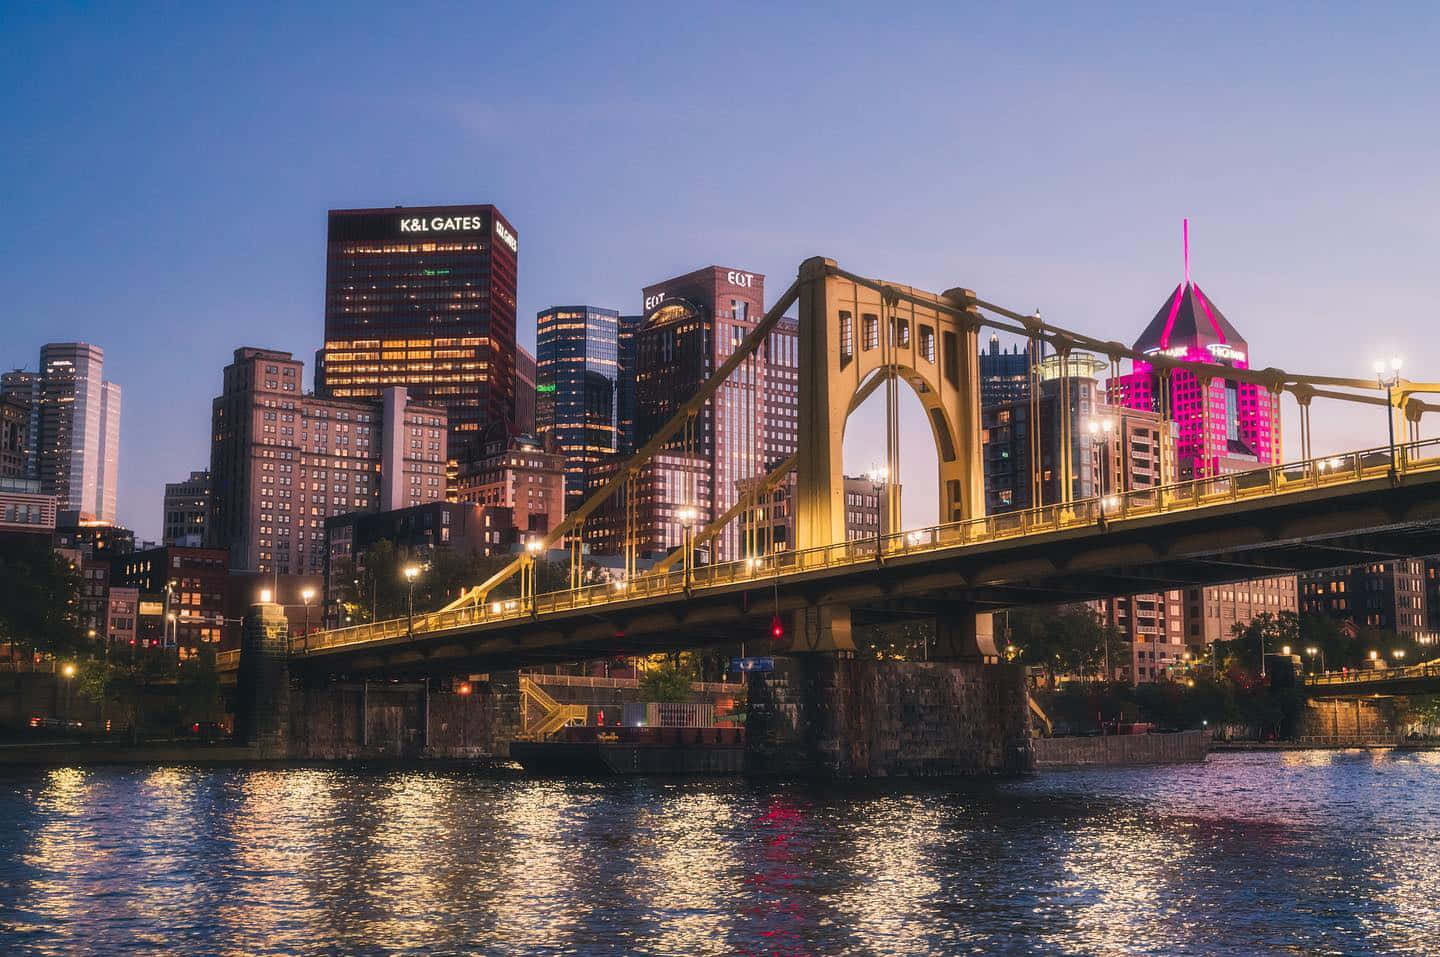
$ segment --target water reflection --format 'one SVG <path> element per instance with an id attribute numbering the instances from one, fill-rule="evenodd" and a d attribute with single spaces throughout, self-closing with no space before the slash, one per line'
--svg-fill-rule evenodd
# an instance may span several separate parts
<path id="1" fill-rule="evenodd" d="M 818 788 L 730 781 L 532 781 L 511 775 L 343 769 L 11 769 L 0 777 L 0 953 L 18 953 L 561 953 L 1255 953 L 1260 952 L 1425 953 L 1440 936 L 1440 755 L 1357 751 L 1217 756 L 1202 766 L 1064 772 L 996 785 L 917 784 Z"/>

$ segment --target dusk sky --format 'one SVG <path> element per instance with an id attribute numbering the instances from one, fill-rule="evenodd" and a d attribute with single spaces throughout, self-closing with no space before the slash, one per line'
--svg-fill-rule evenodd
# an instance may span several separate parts
<path id="1" fill-rule="evenodd" d="M 104 347 L 108 377 L 124 388 L 119 519 L 145 538 L 160 538 L 162 484 L 208 466 L 210 406 L 233 350 L 242 344 L 292 350 L 311 368 L 321 334 L 327 208 L 494 202 L 518 228 L 521 340 L 533 347 L 535 311 L 551 304 L 581 302 L 638 312 L 642 285 L 712 263 L 764 272 L 773 297 L 808 255 L 827 255 L 856 271 L 936 290 L 954 286 L 1102 337 L 1131 342 L 1181 278 L 1180 221 L 1191 217 L 1193 276 L 1248 339 L 1255 365 L 1366 377 L 1375 357 L 1401 351 L 1414 378 L 1440 379 L 1436 278 L 1440 243 L 1440 8 L 1427 4 L 1358 5 L 1317 13 L 1319 5 L 1028 5 L 1025 17 L 984 6 L 872 4 L 847 12 L 830 3 L 782 12 L 770 5 L 627 4 L 349 4 L 298 15 L 287 5 L 7 5 L 0 17 L 0 210 L 0 365 L 34 367 L 42 342 L 84 340 Z M 933 519 L 933 451 L 917 415 L 905 419 L 907 523 Z M 1317 408 L 1317 451 L 1384 443 L 1384 413 Z M 852 438 L 879 420 L 852 420 Z"/>

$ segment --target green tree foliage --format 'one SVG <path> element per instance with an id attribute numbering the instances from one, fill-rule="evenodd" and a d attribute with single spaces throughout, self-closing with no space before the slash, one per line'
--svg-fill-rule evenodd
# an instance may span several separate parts
<path id="1" fill-rule="evenodd" d="M 85 648 L 86 643 L 76 618 L 76 602 L 80 586 L 80 578 L 77 570 L 44 541 L 32 544 L 8 545 L 0 555 L 0 639 L 8 641 L 14 648 L 29 649 L 59 657 L 73 654 Z"/>
<path id="2" fill-rule="evenodd" d="M 1112 671 L 1123 659 L 1126 646 L 1117 630 L 1108 624 L 1091 607 L 1080 605 L 1014 608 L 1008 612 L 1001 634 L 1017 660 L 1044 668 L 1048 685 L 1053 686 L 1060 675 L 1070 675 L 1103 677 L 1107 661 Z"/>
<path id="3" fill-rule="evenodd" d="M 689 700 L 692 682 L 697 679 L 694 663 L 689 655 L 674 655 L 668 657 L 663 663 L 653 664 L 639 676 L 639 693 L 641 701 L 666 702 L 681 702 Z"/>

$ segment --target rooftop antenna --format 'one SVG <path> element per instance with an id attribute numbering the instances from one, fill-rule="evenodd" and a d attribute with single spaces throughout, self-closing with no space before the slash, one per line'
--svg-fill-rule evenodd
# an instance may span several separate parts
<path id="1" fill-rule="evenodd" d="M 1191 278 L 1189 254 L 1188 227 L 1188 217 L 1182 220 L 1183 240 L 1184 272 L 1184 282 L 1187 287 L 1191 284 Z"/>

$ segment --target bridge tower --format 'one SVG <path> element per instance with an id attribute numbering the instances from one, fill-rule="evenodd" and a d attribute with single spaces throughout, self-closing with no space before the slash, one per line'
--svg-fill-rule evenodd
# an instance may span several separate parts
<path id="1" fill-rule="evenodd" d="M 922 404 L 937 448 L 940 522 L 954 522 L 980 517 L 984 511 L 978 380 L 978 336 L 980 317 L 973 292 L 957 288 L 938 295 L 905 286 L 864 280 L 841 271 L 834 260 L 818 257 L 804 261 L 799 271 L 799 438 L 796 501 L 796 545 L 800 550 L 845 542 L 843 443 L 848 415 L 858 397 L 878 377 L 909 385 Z M 996 660 L 989 615 L 970 614 L 944 615 L 936 622 L 939 657 Z M 853 651 L 848 608 L 823 605 L 798 614 L 794 630 L 794 650 Z"/>

